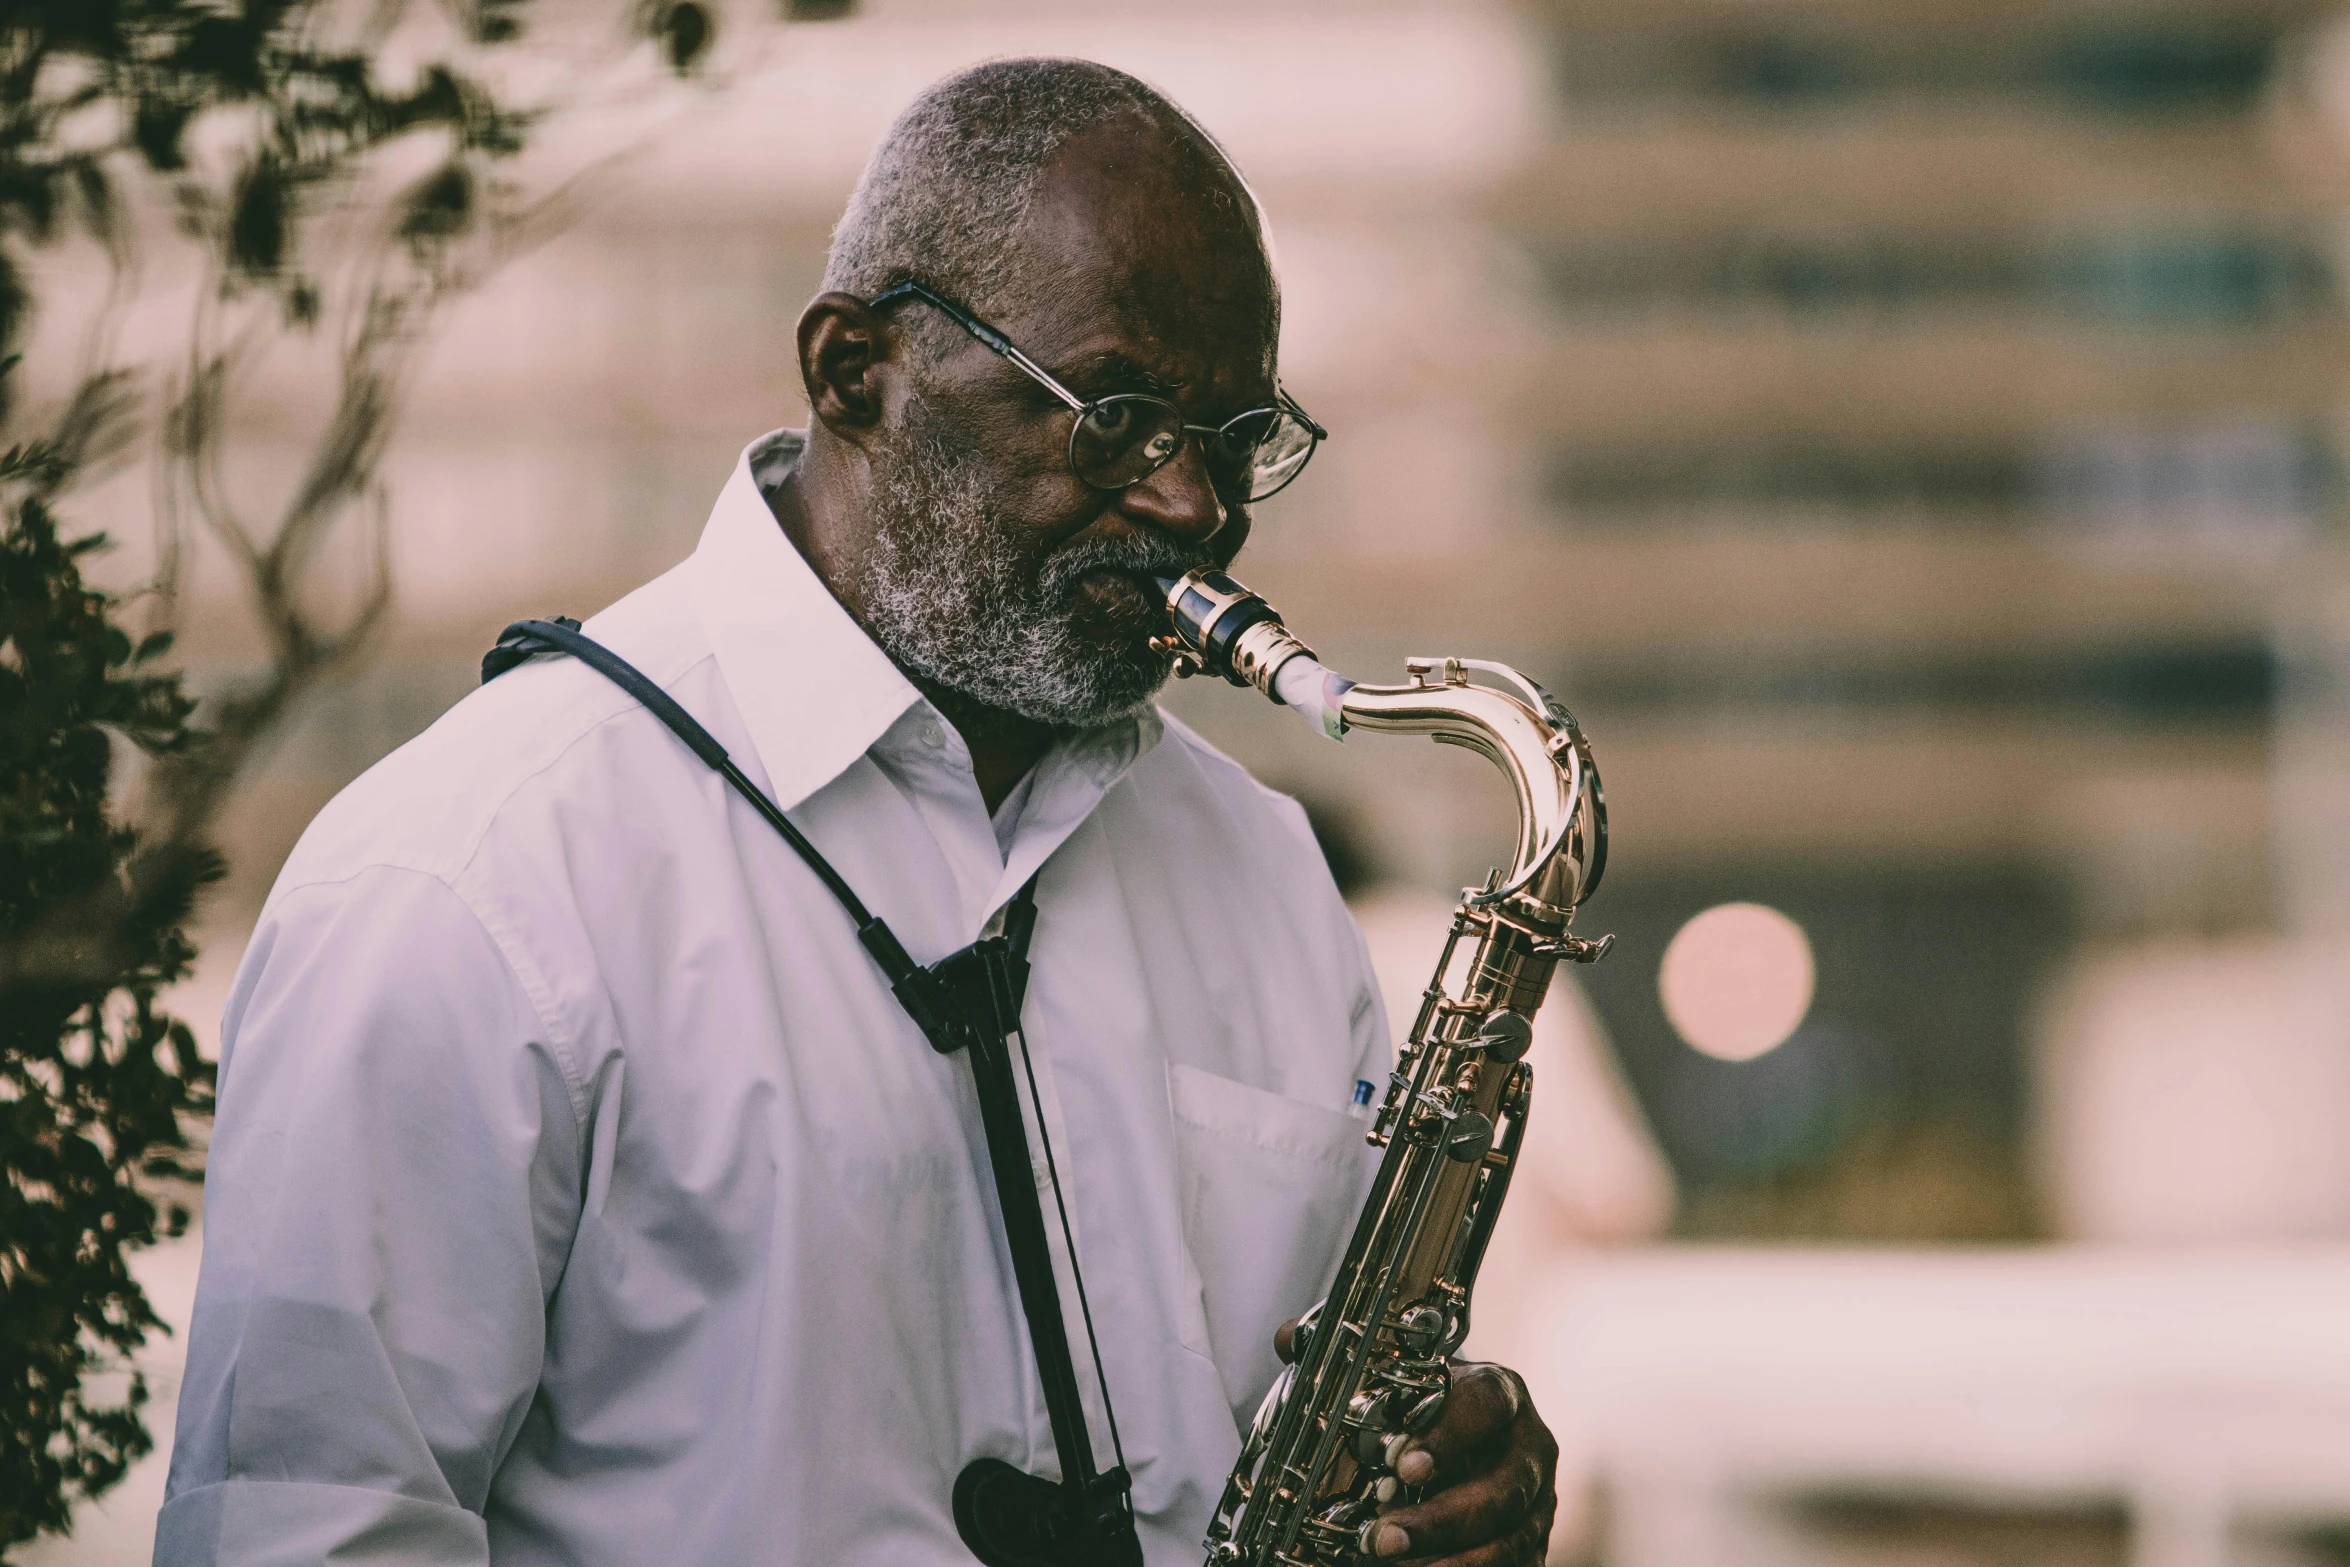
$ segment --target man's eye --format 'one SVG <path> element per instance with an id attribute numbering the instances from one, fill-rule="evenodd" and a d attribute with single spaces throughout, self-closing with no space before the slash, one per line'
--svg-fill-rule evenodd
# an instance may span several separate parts
<path id="1" fill-rule="evenodd" d="M 1126 404 L 1110 403 L 1096 406 L 1087 413 L 1086 419 L 1090 432 L 1095 436 L 1106 441 L 1117 440 L 1126 434 L 1134 422 L 1134 413 Z"/>

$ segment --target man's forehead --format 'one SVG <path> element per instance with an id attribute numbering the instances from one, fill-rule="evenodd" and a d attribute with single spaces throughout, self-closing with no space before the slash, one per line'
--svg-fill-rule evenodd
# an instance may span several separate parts
<path id="1" fill-rule="evenodd" d="M 1151 147 L 1169 148 L 1164 138 L 1132 134 L 1081 139 L 1041 182 L 1017 235 L 1013 264 L 1028 330 L 1065 359 L 1120 354 L 1149 374 L 1178 379 L 1270 372 L 1278 325 L 1278 295 L 1247 198 L 1220 160 L 1207 165 L 1195 149 L 1176 147 L 1165 164 L 1133 161 Z"/>
<path id="2" fill-rule="evenodd" d="M 1118 274 L 1109 269 L 1071 268 L 1058 287 L 1031 295 L 1012 322 L 999 323 L 1033 354 L 1049 354 L 1060 367 L 1188 381 L 1210 374 L 1231 375 L 1270 369 L 1275 347 L 1275 319 L 1262 293 L 1240 298 L 1222 297 L 1186 287 L 1153 287 L 1153 278 Z"/>

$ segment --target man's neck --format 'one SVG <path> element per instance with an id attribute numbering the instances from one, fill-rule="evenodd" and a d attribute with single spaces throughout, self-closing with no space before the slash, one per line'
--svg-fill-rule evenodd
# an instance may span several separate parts
<path id="1" fill-rule="evenodd" d="M 975 779 L 991 815 L 1051 746 L 1056 732 L 1048 725 L 985 706 L 906 670 L 908 677 L 956 728 L 971 755 Z M 770 508 L 788 539 L 851 616 L 863 625 L 861 609 L 839 580 L 842 556 L 818 519 L 824 509 L 809 492 L 809 463 L 805 458 L 781 484 L 765 493 Z"/>
<path id="2" fill-rule="evenodd" d="M 908 677 L 955 727 L 966 743 L 972 762 L 974 777 L 991 816 L 1053 745 L 1057 733 L 1051 726 L 979 704 L 968 697 L 939 686 L 927 678 L 908 672 Z"/>

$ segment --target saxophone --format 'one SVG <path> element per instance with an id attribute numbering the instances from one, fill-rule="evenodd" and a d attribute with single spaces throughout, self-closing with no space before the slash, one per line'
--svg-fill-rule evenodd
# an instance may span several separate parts
<path id="1" fill-rule="evenodd" d="M 1172 629 L 1153 644 L 1184 674 L 1216 674 L 1294 709 L 1332 740 L 1354 730 L 1427 736 L 1481 753 L 1513 786 L 1519 821 L 1513 862 L 1464 894 L 1368 1138 L 1386 1152 L 1327 1297 L 1299 1322 L 1290 1360 L 1259 1408 L 1206 1536 L 1207 1567 L 1330 1567 L 1366 1559 L 1379 1508 L 1405 1491 L 1392 1468 L 1404 1445 L 1439 1419 L 1450 1385 L 1449 1357 L 1469 1333 L 1471 1290 L 1522 1146 L 1531 1095 L 1531 1022 L 1560 960 L 1595 962 L 1613 941 L 1571 935 L 1573 911 L 1598 885 L 1606 859 L 1605 802 L 1588 746 L 1572 714 L 1538 684 L 1506 666 L 1479 660 L 1411 658 L 1404 686 L 1360 686 L 1325 668 L 1264 600 L 1215 569 L 1164 580 Z"/>

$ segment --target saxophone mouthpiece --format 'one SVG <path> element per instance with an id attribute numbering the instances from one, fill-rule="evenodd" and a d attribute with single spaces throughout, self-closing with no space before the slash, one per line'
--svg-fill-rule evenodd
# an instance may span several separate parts
<path id="1" fill-rule="evenodd" d="M 1204 568 L 1177 578 L 1157 578 L 1169 604 L 1170 630 L 1151 644 L 1174 659 L 1177 675 L 1206 674 L 1220 676 L 1235 686 L 1254 687 L 1272 700 L 1293 709 L 1327 739 L 1342 739 L 1346 728 L 1341 701 L 1354 682 L 1325 668 L 1267 601 L 1219 570 Z"/>

